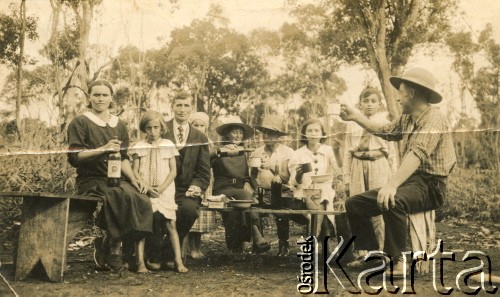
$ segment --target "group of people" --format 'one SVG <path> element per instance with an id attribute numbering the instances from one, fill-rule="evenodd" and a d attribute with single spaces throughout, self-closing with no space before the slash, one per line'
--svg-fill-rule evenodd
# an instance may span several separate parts
<path id="1" fill-rule="evenodd" d="M 146 137 L 131 147 L 125 123 L 107 111 L 114 95 L 112 86 L 107 81 L 95 81 L 89 85 L 89 111 L 75 118 L 68 127 L 69 161 L 77 170 L 78 194 L 99 193 L 104 201 L 99 221 L 107 236 L 96 241 L 95 264 L 114 270 L 124 269 L 123 259 L 130 259 L 138 272 L 174 267 L 179 272 L 187 272 L 181 257 L 181 243 L 185 240 L 189 244 L 193 258 L 201 258 L 200 243 L 201 233 L 212 230 L 215 222 L 212 212 L 198 210 L 204 195 L 224 195 L 232 199 L 253 201 L 259 191 L 265 197 L 270 197 L 273 181 L 282 185 L 280 198 L 296 201 L 287 206 L 293 208 L 333 210 L 335 191 L 332 185 L 337 176 L 342 176 L 348 196 L 345 215 L 317 216 L 318 236 L 334 235 L 346 238 L 356 235 L 355 248 L 349 267 L 365 266 L 364 257 L 368 250 L 383 250 L 396 259 L 395 274 L 402 273 L 402 257 L 407 237 L 406 214 L 438 208 L 443 202 L 447 178 L 455 163 L 453 146 L 444 116 L 431 104 L 441 102 L 441 96 L 435 89 L 435 80 L 432 74 L 422 68 L 412 68 L 399 77 L 392 77 L 391 82 L 397 90 L 404 115 L 390 123 L 379 114 L 382 97 L 377 89 L 367 88 L 361 93 L 357 109 L 343 104 L 340 117 L 348 122 L 343 159 L 325 142 L 328 136 L 322 122 L 316 119 L 306 120 L 300 131 L 300 147 L 295 151 L 283 143 L 282 137 L 286 135 L 282 119 L 275 115 L 265 116 L 261 125 L 255 127 L 261 134 L 264 145 L 247 154 L 246 145 L 254 135 L 254 129 L 237 118 L 215 128 L 221 140 L 213 142 L 207 137 L 208 115 L 199 112 L 193 113 L 193 99 L 189 93 L 179 93 L 172 100 L 173 119 L 166 123 L 160 113 L 150 110 L 142 117 L 139 127 Z M 256 253 L 268 251 L 271 246 L 264 236 L 259 213 L 221 212 L 227 246 L 236 258 L 243 258 L 249 247 Z M 279 246 L 278 256 L 286 256 L 290 253 L 289 234 L 289 219 L 304 225 L 310 219 L 303 215 L 275 215 Z M 108 186 L 107 181 L 107 164 L 110 153 L 120 152 L 122 179 L 119 186 Z M 401 164 L 398 168 L 398 152 L 390 141 L 399 141 Z"/>

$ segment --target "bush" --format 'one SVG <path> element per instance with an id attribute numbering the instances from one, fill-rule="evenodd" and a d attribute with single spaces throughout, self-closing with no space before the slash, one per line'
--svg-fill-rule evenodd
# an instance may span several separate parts
<path id="1" fill-rule="evenodd" d="M 68 164 L 65 150 L 67 145 L 63 134 L 51 128 L 47 128 L 44 124 L 37 121 L 26 121 L 26 131 L 30 131 L 24 136 L 22 141 L 2 147 L 0 151 L 0 167 L 2 171 L 0 175 L 0 191 L 50 192 L 55 193 L 73 193 L 75 189 L 75 170 Z M 21 211 L 22 199 L 9 199 L 1 198 L 0 203 L 0 213 L 3 217 L 0 221 L 0 238 L 4 246 L 8 250 L 12 249 L 11 242 L 16 236 L 16 231 L 19 225 Z"/>
<path id="2" fill-rule="evenodd" d="M 468 219 L 478 222 L 493 222 L 498 223 L 500 219 L 500 208 L 499 195 L 497 186 L 498 176 L 498 171 L 494 170 L 457 169 L 448 179 L 448 183 L 447 188 L 448 192 L 447 199 L 442 208 L 437 211 L 438 219 L 451 217 Z"/>

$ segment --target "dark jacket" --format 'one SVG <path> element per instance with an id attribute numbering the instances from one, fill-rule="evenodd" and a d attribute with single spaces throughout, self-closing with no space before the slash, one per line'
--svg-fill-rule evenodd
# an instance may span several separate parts
<path id="1" fill-rule="evenodd" d="M 179 150 L 180 155 L 176 157 L 177 169 L 177 175 L 175 179 L 176 195 L 180 193 L 183 194 L 186 192 L 190 185 L 195 185 L 201 188 L 203 192 L 207 189 L 210 179 L 210 162 L 208 138 L 201 132 L 190 125 L 188 137 L 187 138 L 185 147 Z M 170 140 L 174 143 L 176 143 L 175 137 L 173 131 L 173 120 L 167 122 L 167 132 L 161 136 Z"/>

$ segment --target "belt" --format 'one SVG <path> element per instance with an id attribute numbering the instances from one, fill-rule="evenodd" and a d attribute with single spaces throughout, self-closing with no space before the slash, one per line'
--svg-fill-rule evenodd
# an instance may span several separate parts
<path id="1" fill-rule="evenodd" d="M 233 184 L 243 183 L 248 181 L 248 177 L 238 177 L 234 178 L 224 177 L 219 177 L 214 181 L 226 183 Z"/>
<path id="2" fill-rule="evenodd" d="M 364 151 L 362 152 L 352 152 L 352 157 L 357 159 L 362 160 L 375 161 L 379 159 L 387 157 L 386 156 L 386 154 L 381 151 Z"/>

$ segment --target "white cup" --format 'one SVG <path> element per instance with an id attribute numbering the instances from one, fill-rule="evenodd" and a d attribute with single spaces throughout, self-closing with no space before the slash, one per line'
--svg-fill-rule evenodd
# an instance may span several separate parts
<path id="1" fill-rule="evenodd" d="M 333 115 L 340 115 L 341 107 L 342 106 L 338 103 L 329 103 L 328 106 L 328 114 Z"/>
<path id="2" fill-rule="evenodd" d="M 257 167 L 257 168 L 261 166 L 262 164 L 262 159 L 259 157 L 251 157 L 249 161 L 249 166 L 252 167 Z"/>

